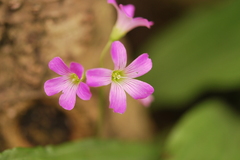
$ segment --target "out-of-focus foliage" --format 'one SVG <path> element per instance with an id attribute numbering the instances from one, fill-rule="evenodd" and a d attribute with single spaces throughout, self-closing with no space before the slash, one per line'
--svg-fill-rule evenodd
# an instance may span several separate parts
<path id="1" fill-rule="evenodd" d="M 145 143 L 127 142 L 129 143 L 117 141 L 103 140 L 90 139 L 85 141 L 75 142 L 69 143 L 57 146 L 38 147 L 34 148 L 16 148 L 11 150 L 7 150 L 0 154 L 0 160 L 58 160 L 155 160 L 158 155 L 156 154 L 156 150 L 153 145 Z"/>
<path id="2" fill-rule="evenodd" d="M 162 105 L 157 106 L 180 106 L 188 103 L 203 93 L 209 91 L 226 91 L 240 86 L 240 4 L 240 0 L 235 0 L 222 3 L 216 6 L 209 7 L 204 9 L 200 9 L 188 14 L 166 31 L 164 33 L 156 34 L 145 47 L 144 51 L 148 52 L 153 61 L 153 68 L 151 72 L 146 75 L 143 79 L 151 84 L 155 87 L 155 102 Z"/>
<path id="3" fill-rule="evenodd" d="M 202 103 L 197 106 L 185 115 L 174 129 L 169 137 L 163 157 L 167 160 L 240 160 L 240 119 L 239 115 L 230 110 L 227 105 L 218 100 L 210 100 Z"/>

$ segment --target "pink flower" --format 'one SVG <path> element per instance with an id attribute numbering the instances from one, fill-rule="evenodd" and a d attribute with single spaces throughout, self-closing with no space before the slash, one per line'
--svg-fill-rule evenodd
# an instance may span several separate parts
<path id="1" fill-rule="evenodd" d="M 61 76 L 56 78 L 51 79 L 46 81 L 44 85 L 44 89 L 47 95 L 51 96 L 58 93 L 62 90 L 62 93 L 59 99 L 59 103 L 64 109 L 69 110 L 73 109 L 76 101 L 76 95 L 80 98 L 84 100 L 88 100 L 90 99 L 92 95 L 90 91 L 89 86 L 83 82 L 82 81 L 83 77 L 84 69 L 80 64 L 72 62 L 70 65 L 70 68 L 68 68 L 61 58 L 57 57 L 54 57 L 49 63 L 49 68 Z"/>
<path id="2" fill-rule="evenodd" d="M 139 102 L 145 107 L 149 107 L 153 101 L 154 99 L 153 95 L 149 95 L 149 96 L 143 99 L 139 99 Z"/>
<path id="3" fill-rule="evenodd" d="M 139 17 L 133 18 L 135 10 L 135 9 L 134 5 L 128 4 L 130 5 L 124 5 L 120 4 L 119 6 L 117 5 L 116 0 L 108 0 L 108 3 L 112 4 L 116 9 L 117 11 L 117 21 L 113 29 L 111 36 L 111 40 L 113 41 L 118 40 L 122 37 L 128 32 L 134 28 L 141 26 L 146 26 L 144 27 L 150 28 L 153 24 L 153 22 L 149 21 L 146 19 Z"/>
<path id="4" fill-rule="evenodd" d="M 149 84 L 139 80 L 133 79 L 143 75 L 152 69 L 152 61 L 148 58 L 148 54 L 145 53 L 136 58 L 131 64 L 126 67 L 127 59 L 127 55 L 126 50 L 122 43 L 118 41 L 112 43 L 111 49 L 111 53 L 112 59 L 114 63 L 114 70 L 107 69 L 103 68 L 99 68 L 91 69 L 86 72 L 87 82 L 88 86 L 97 87 L 106 85 L 111 84 L 109 99 L 110 103 L 110 108 L 114 109 L 114 112 L 120 113 L 124 113 L 126 109 L 126 95 L 125 91 L 131 96 L 135 99 L 144 99 L 150 95 L 154 92 L 154 88 Z"/>

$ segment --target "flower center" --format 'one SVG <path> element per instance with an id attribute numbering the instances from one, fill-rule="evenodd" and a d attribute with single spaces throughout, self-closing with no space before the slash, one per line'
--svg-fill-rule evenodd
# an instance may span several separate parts
<path id="1" fill-rule="evenodd" d="M 118 82 L 123 78 L 123 74 L 122 71 L 115 70 L 117 71 L 113 71 L 112 74 L 112 81 Z"/>
<path id="2" fill-rule="evenodd" d="M 70 77 L 71 82 L 74 84 L 79 84 L 81 80 L 79 78 L 75 73 L 71 73 L 69 77 Z"/>

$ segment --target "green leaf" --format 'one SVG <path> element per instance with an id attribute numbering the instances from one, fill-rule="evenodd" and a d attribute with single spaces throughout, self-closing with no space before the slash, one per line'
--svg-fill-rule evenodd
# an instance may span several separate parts
<path id="1" fill-rule="evenodd" d="M 56 146 L 37 147 L 33 148 L 16 148 L 7 150 L 0 154 L 0 160 L 81 160 L 122 160 L 147 160 L 156 159 L 157 155 L 157 151 L 153 145 L 148 143 L 126 142 L 117 141 L 109 140 L 103 140 L 90 139 L 77 142 L 72 142 Z"/>
<path id="2" fill-rule="evenodd" d="M 188 14 L 163 33 L 156 34 L 152 39 L 150 39 L 144 50 L 148 52 L 153 62 L 153 68 L 143 79 L 154 86 L 155 90 L 154 96 L 158 106 L 182 106 L 192 101 L 205 92 L 210 91 L 227 91 L 240 86 L 240 28 L 240 1 L 238 0 L 223 3 L 220 5 L 199 9 Z"/>
<path id="3" fill-rule="evenodd" d="M 238 113 L 234 113 L 228 106 L 220 101 L 216 100 L 209 100 L 197 106 L 189 112 L 184 116 L 173 130 L 166 143 L 166 147 L 163 155 L 165 158 L 165 160 L 240 160 L 240 118 Z"/>

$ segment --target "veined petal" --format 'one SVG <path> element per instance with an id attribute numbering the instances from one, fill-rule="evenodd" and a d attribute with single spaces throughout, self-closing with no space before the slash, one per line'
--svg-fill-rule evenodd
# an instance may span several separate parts
<path id="1" fill-rule="evenodd" d="M 55 72 L 60 75 L 65 75 L 69 73 L 70 73 L 70 71 L 68 67 L 67 66 L 60 57 L 56 57 L 54 58 L 50 61 L 48 67 L 49 65 L 49 68 Z"/>
<path id="2" fill-rule="evenodd" d="M 74 73 L 78 76 L 79 79 L 81 79 L 84 71 L 84 69 L 82 65 L 78 63 L 72 62 L 70 65 L 70 71 Z"/>
<path id="3" fill-rule="evenodd" d="M 64 109 L 68 110 L 72 110 L 74 108 L 76 101 L 76 94 L 78 86 L 79 85 L 76 85 L 70 84 L 68 87 L 63 90 L 63 94 L 60 96 L 59 101 L 60 107 L 61 105 Z"/>
<path id="4" fill-rule="evenodd" d="M 153 101 L 154 99 L 153 95 L 151 95 L 143 99 L 138 99 L 141 104 L 146 107 L 149 107 Z"/>
<path id="5" fill-rule="evenodd" d="M 68 84 L 68 80 L 67 77 L 58 77 L 56 78 L 55 78 L 48 80 L 44 83 L 44 89 L 45 93 L 49 96 L 51 96 L 58 93 L 66 88 Z"/>
<path id="6" fill-rule="evenodd" d="M 122 87 L 119 85 L 115 83 L 112 83 L 110 91 L 110 95 L 109 98 L 110 104 L 109 108 L 111 108 L 115 111 L 114 112 L 122 114 L 123 113 L 126 111 L 126 94 Z"/>
<path id="7" fill-rule="evenodd" d="M 89 86 L 83 82 L 80 82 L 79 87 L 78 85 L 77 93 L 78 97 L 82 99 L 83 100 L 89 100 L 91 98 L 92 94 L 91 94 Z"/>
<path id="8" fill-rule="evenodd" d="M 114 41 L 112 44 L 111 49 L 111 53 L 112 59 L 114 63 L 114 70 L 122 70 L 126 67 L 127 59 L 127 53 L 125 48 L 123 44 L 119 41 Z"/>
<path id="9" fill-rule="evenodd" d="M 107 85 L 111 83 L 111 80 L 112 70 L 107 69 L 103 68 L 94 68 L 96 69 L 91 69 L 86 72 L 86 81 L 89 86 L 93 87 L 97 87 Z"/>
<path id="10" fill-rule="evenodd" d="M 127 93 L 135 99 L 142 99 L 147 97 L 153 93 L 154 92 L 154 88 L 152 86 L 145 82 L 139 80 L 128 78 L 121 82 L 121 84 L 122 86 Z"/>
<path id="11" fill-rule="evenodd" d="M 143 75 L 150 71 L 152 67 L 152 61 L 149 57 L 148 59 L 148 55 L 149 54 L 145 53 L 139 56 L 130 64 L 124 69 L 124 74 L 125 72 L 126 77 L 133 78 L 135 78 Z"/>
<path id="12" fill-rule="evenodd" d="M 132 18 L 134 15 L 135 9 L 134 5 L 131 4 L 125 5 L 120 4 L 119 7 L 121 11 L 125 13 L 125 15 Z"/>

